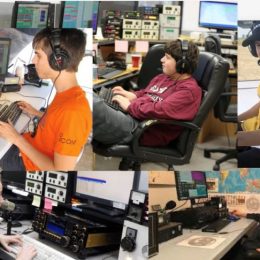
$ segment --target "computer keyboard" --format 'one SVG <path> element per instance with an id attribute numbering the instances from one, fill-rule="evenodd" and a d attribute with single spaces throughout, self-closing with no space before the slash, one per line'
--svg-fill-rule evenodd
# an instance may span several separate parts
<path id="1" fill-rule="evenodd" d="M 107 105 L 108 105 L 114 109 L 117 110 L 119 110 L 125 113 L 125 111 L 121 108 L 117 102 L 112 101 L 113 95 L 114 95 L 112 90 L 113 89 L 109 88 L 102 87 L 99 93 L 99 97 L 103 99 Z"/>
<path id="2" fill-rule="evenodd" d="M 211 223 L 202 229 L 203 232 L 212 232 L 216 233 L 218 232 L 229 224 L 232 221 L 225 219 L 219 219 Z"/>
<path id="3" fill-rule="evenodd" d="M 108 67 L 101 67 L 103 68 L 98 68 L 97 72 L 98 76 L 98 78 L 102 78 L 107 79 L 113 78 L 113 77 L 118 75 L 122 73 L 123 70 L 117 69 L 118 68 Z"/>
<path id="4" fill-rule="evenodd" d="M 8 103 L 0 104 L 0 121 L 7 122 L 8 122 L 8 118 L 14 124 L 16 123 L 20 116 L 22 112 L 18 105 L 18 102 L 12 102 L 14 103 L 6 104 Z"/>
<path id="5" fill-rule="evenodd" d="M 23 245 L 27 246 L 31 245 L 35 247 L 37 251 L 37 256 L 34 257 L 33 260 L 69 260 L 76 259 L 71 257 L 70 257 L 56 250 L 51 247 L 44 244 L 28 236 L 22 235 Z M 8 246 L 10 246 L 12 250 L 11 252 L 16 256 L 20 249 L 20 246 L 16 244 L 12 244 Z"/>

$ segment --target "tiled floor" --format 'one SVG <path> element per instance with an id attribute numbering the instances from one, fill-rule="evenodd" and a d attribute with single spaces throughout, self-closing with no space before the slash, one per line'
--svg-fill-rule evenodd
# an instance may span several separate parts
<path id="1" fill-rule="evenodd" d="M 208 148 L 223 147 L 227 146 L 227 137 L 219 137 L 208 141 L 201 144 L 196 144 L 190 163 L 182 166 L 175 166 L 174 169 L 177 170 L 212 170 L 216 159 L 218 159 L 224 155 L 222 154 L 213 154 L 211 159 L 205 158 L 203 154 L 204 148 Z M 109 158 L 96 155 L 94 164 L 95 170 L 117 170 L 121 158 Z M 168 170 L 167 165 L 158 163 L 143 163 L 142 166 L 142 170 Z M 222 164 L 221 165 L 221 169 L 232 169 L 237 168 L 237 160 L 231 160 Z M 230 141 L 233 145 L 235 141 L 235 138 Z"/>

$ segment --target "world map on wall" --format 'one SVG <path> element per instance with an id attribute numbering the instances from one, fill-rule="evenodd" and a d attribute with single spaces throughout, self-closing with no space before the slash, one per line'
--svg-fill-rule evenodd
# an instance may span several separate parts
<path id="1" fill-rule="evenodd" d="M 229 170 L 223 170 L 219 172 L 206 172 L 207 176 L 207 178 L 218 179 L 218 192 L 230 193 L 239 192 L 256 192 L 260 193 L 260 169 L 251 169 L 243 168 L 231 171 L 233 170 L 227 171 Z"/>

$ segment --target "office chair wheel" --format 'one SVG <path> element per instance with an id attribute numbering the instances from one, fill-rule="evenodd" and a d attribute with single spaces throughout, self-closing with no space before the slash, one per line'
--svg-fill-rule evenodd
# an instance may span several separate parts
<path id="1" fill-rule="evenodd" d="M 168 171 L 174 171 L 174 166 L 172 165 L 168 165 Z"/>
<path id="2" fill-rule="evenodd" d="M 216 164 L 213 166 L 213 170 L 215 171 L 219 171 L 220 170 L 220 166 Z"/>
<path id="3" fill-rule="evenodd" d="M 132 166 L 132 170 L 135 171 L 141 171 L 141 163 L 139 162 L 134 162 Z"/>
<path id="4" fill-rule="evenodd" d="M 128 171 L 128 170 L 133 168 L 134 163 L 133 161 L 126 158 L 122 158 L 121 162 L 120 160 L 119 169 L 121 171 Z"/>
<path id="5" fill-rule="evenodd" d="M 210 158 L 211 156 L 210 152 L 206 150 L 204 150 L 204 157 L 206 158 Z"/>

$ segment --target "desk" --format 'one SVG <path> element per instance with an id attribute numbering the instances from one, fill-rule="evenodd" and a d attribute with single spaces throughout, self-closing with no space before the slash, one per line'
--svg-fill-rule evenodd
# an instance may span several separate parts
<path id="1" fill-rule="evenodd" d="M 42 106 L 46 105 L 47 101 L 48 98 L 51 92 L 51 85 L 47 86 L 43 86 L 40 88 L 28 85 L 26 85 L 22 87 L 21 91 L 18 92 L 2 93 L 2 96 L 0 97 L 0 101 L 3 100 L 17 101 L 17 100 L 21 101 L 25 101 L 29 103 L 34 107 L 39 110 Z M 15 125 L 16 130 L 20 133 L 22 133 L 26 128 L 30 119 L 29 117 L 24 114 L 22 114 Z M 1 159 L 11 146 L 12 144 L 8 142 L 4 139 L 0 137 L 0 159 Z M 41 98 L 36 98 L 36 97 L 40 97 Z"/>
<path id="2" fill-rule="evenodd" d="M 62 247 L 61 247 L 56 244 L 46 240 L 45 239 L 41 240 L 38 237 L 38 233 L 34 232 L 31 233 L 27 235 L 45 244 L 56 250 L 61 252 L 75 259 L 78 259 L 75 254 L 71 253 L 71 252 L 66 250 Z M 104 254 L 93 256 L 88 256 L 87 259 L 90 260 L 98 260 L 102 259 L 115 260 L 117 259 L 118 251 L 112 251 L 114 252 L 109 252 Z M 26 229 L 31 227 L 31 221 L 20 221 L 23 225 L 22 227 L 16 228 L 12 228 L 12 233 L 14 234 L 18 234 L 22 233 Z M 1 234 L 6 233 L 6 226 L 7 224 L 5 222 L 0 224 Z M 0 250 L 0 257 L 1 255 L 1 248 Z"/>
<path id="3" fill-rule="evenodd" d="M 134 68 L 130 66 L 127 69 L 118 75 L 110 79 L 98 79 L 93 81 L 93 89 L 96 90 L 100 89 L 101 87 L 105 87 L 112 86 L 116 84 L 121 84 L 123 81 L 131 79 L 138 76 L 139 74 L 139 70 L 138 68 Z"/>
<path id="4" fill-rule="evenodd" d="M 160 244 L 159 247 L 159 254 L 152 258 L 153 260 L 157 259 L 164 260 L 169 259 L 182 260 L 186 259 L 199 260 L 205 259 L 210 260 L 216 260 L 220 259 L 247 233 L 256 226 L 256 222 L 254 220 L 246 219 L 240 219 L 239 221 L 231 223 L 222 230 L 220 231 L 232 232 L 224 235 L 219 235 L 212 233 L 201 232 L 200 230 L 184 230 L 183 235 L 173 239 Z M 176 245 L 181 241 L 194 235 L 205 236 L 217 236 L 222 237 L 227 239 L 214 249 L 208 249 L 191 247 Z"/>

